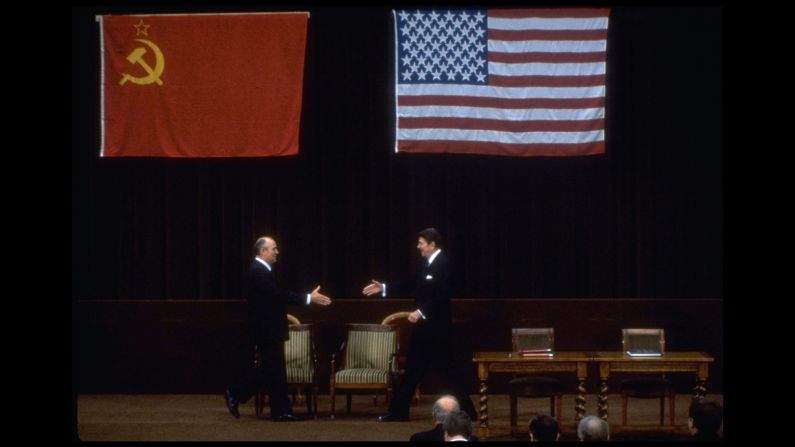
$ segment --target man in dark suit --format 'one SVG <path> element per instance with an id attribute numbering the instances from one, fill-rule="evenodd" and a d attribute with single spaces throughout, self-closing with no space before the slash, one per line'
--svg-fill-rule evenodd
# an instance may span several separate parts
<path id="1" fill-rule="evenodd" d="M 415 389 L 430 368 L 434 367 L 441 373 L 465 412 L 469 414 L 472 419 L 476 418 L 475 408 L 458 376 L 452 369 L 451 311 L 452 275 L 450 262 L 441 249 L 441 236 L 435 228 L 428 228 L 419 232 L 417 248 L 426 261 L 424 265 L 416 275 L 403 281 L 387 284 L 374 280 L 362 289 L 364 294 L 369 296 L 380 292 L 384 298 L 388 293 L 398 295 L 406 293 L 413 293 L 417 308 L 407 319 L 415 324 L 409 345 L 405 375 L 391 402 L 388 413 L 377 418 L 380 422 L 409 421 L 409 404 Z"/>
<path id="2" fill-rule="evenodd" d="M 472 421 L 468 414 L 462 411 L 453 411 L 445 419 L 443 426 L 445 441 L 448 442 L 469 442 L 471 437 L 472 429 Z"/>
<path id="3" fill-rule="evenodd" d="M 531 442 L 545 442 L 547 441 L 554 442 L 559 440 L 559 428 L 557 420 L 547 415 L 540 414 L 531 419 L 529 423 L 529 434 Z"/>
<path id="4" fill-rule="evenodd" d="M 445 442 L 445 433 L 443 425 L 446 418 L 449 414 L 456 411 L 460 411 L 459 403 L 455 397 L 451 395 L 444 395 L 437 399 L 432 408 L 432 413 L 436 426 L 431 430 L 416 433 L 411 436 L 410 442 Z M 478 441 L 477 436 L 470 436 L 469 441 Z"/>
<path id="5" fill-rule="evenodd" d="M 693 441 L 720 441 L 721 437 L 719 433 L 723 420 L 723 409 L 720 403 L 704 398 L 700 398 L 692 401 L 688 411 L 688 425 Z"/>
<path id="6" fill-rule="evenodd" d="M 319 292 L 320 286 L 308 294 L 295 293 L 280 289 L 275 282 L 271 266 L 276 263 L 279 251 L 275 240 L 266 236 L 258 239 L 254 246 L 255 258 L 245 275 L 244 294 L 248 307 L 249 328 L 252 340 L 258 347 L 262 361 L 262 367 L 250 370 L 247 378 L 225 390 L 226 406 L 234 418 L 239 418 L 238 403 L 245 402 L 263 387 L 267 387 L 272 420 L 281 422 L 301 420 L 292 413 L 292 409 L 288 396 L 284 350 L 284 343 L 289 337 L 286 309 L 287 304 L 310 304 L 330 305 L 331 299 Z"/>

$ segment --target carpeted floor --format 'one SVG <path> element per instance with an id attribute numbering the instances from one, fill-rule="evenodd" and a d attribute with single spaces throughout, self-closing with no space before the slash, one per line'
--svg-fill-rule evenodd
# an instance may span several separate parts
<path id="1" fill-rule="evenodd" d="M 382 396 L 375 407 L 371 395 L 354 395 L 351 415 L 345 413 L 345 396 L 337 397 L 335 421 L 330 419 L 330 400 L 328 395 L 321 395 L 318 402 L 319 416 L 299 422 L 278 423 L 255 417 L 253 400 L 240 406 L 241 418 L 236 420 L 228 414 L 222 394 L 214 395 L 80 395 L 77 399 L 77 437 L 84 441 L 350 441 L 406 441 L 414 433 L 432 428 L 431 411 L 434 396 L 424 396 L 419 406 L 411 406 L 411 421 L 396 423 L 377 423 L 375 418 L 387 410 Z M 659 419 L 659 400 L 630 399 L 628 420 L 632 427 L 620 427 L 620 398 L 612 395 L 608 400 L 611 428 L 611 439 L 616 440 L 660 440 L 675 441 L 687 439 L 687 410 L 690 400 L 690 395 L 679 394 L 676 399 L 676 427 L 652 427 Z M 489 441 L 527 441 L 527 425 L 530 418 L 537 413 L 549 413 L 548 399 L 519 399 L 519 433 L 514 436 L 510 434 L 508 399 L 507 395 L 489 396 Z M 563 419 L 561 440 L 574 440 L 574 395 L 565 395 L 564 400 Z M 586 414 L 596 414 L 596 395 L 587 395 Z M 306 405 L 297 404 L 293 407 L 297 415 L 305 415 Z M 709 395 L 711 399 L 723 402 L 722 395 Z M 474 423 L 474 434 L 478 434 L 477 422 Z M 471 395 L 477 406 L 478 395 Z"/>

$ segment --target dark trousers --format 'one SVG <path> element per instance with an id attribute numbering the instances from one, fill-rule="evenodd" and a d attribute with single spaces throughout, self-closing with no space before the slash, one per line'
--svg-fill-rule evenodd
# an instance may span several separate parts
<path id="1" fill-rule="evenodd" d="M 441 337 L 413 337 L 410 342 L 404 378 L 402 382 L 398 387 L 390 404 L 389 412 L 399 415 L 408 415 L 411 399 L 417 386 L 422 380 L 430 369 L 435 369 L 443 378 L 445 385 L 442 394 L 450 394 L 456 397 L 462 410 L 472 418 L 473 424 L 477 419 L 477 413 L 472 401 L 467 393 L 466 381 L 453 371 L 452 345 Z"/>
<path id="2" fill-rule="evenodd" d="M 286 372 L 284 352 L 284 342 L 271 343 L 273 342 L 258 344 L 261 357 L 261 364 L 259 369 L 252 367 L 242 382 L 230 387 L 231 394 L 241 402 L 246 402 L 256 393 L 263 388 L 268 391 L 271 417 L 277 417 L 286 413 L 292 413 L 292 408 L 288 396 L 288 390 L 286 380 Z"/>

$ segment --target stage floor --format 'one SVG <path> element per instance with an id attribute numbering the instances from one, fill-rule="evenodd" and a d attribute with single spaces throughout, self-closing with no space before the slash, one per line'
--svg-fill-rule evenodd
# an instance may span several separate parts
<path id="1" fill-rule="evenodd" d="M 263 420 L 255 417 L 253 399 L 240 406 L 241 419 L 234 419 L 227 410 L 221 393 L 213 395 L 77 395 L 76 421 L 77 437 L 84 441 L 382 441 L 407 441 L 413 433 L 433 428 L 431 409 L 435 396 L 424 396 L 419 406 L 412 405 L 410 422 L 378 423 L 375 418 L 386 411 L 386 405 L 382 395 L 374 407 L 372 395 L 354 395 L 351 414 L 345 412 L 345 395 L 336 397 L 336 419 L 330 420 L 330 399 L 328 395 L 319 396 L 318 417 L 292 423 L 276 423 L 267 418 L 267 407 Z M 623 427 L 619 425 L 621 417 L 619 395 L 610 395 L 608 402 L 609 420 L 612 440 L 684 440 L 688 437 L 687 426 L 687 411 L 690 400 L 690 395 L 680 394 L 676 396 L 676 427 L 653 427 L 659 420 L 659 399 L 630 399 L 628 416 L 631 426 Z M 549 399 L 519 399 L 519 434 L 510 434 L 508 395 L 489 396 L 489 413 L 490 440 L 507 441 L 527 441 L 527 427 L 529 419 L 536 414 L 549 412 Z M 564 395 L 561 440 L 575 440 L 574 423 L 574 395 Z M 597 414 L 596 395 L 586 395 L 586 415 Z M 306 404 L 294 404 L 294 413 L 305 417 Z M 723 403 L 723 395 L 708 395 L 712 399 Z M 478 395 L 472 395 L 473 402 L 478 406 Z M 477 421 L 473 431 L 477 436 Z"/>

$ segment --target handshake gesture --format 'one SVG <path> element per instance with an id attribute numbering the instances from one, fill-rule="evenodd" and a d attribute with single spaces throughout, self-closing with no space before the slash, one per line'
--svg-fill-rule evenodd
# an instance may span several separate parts
<path id="1" fill-rule="evenodd" d="M 370 296 L 377 293 L 381 293 L 384 288 L 384 284 L 377 281 L 373 279 L 372 282 L 363 288 L 362 293 L 365 295 Z"/>
<path id="2" fill-rule="evenodd" d="M 369 296 L 380 293 L 384 290 L 384 284 L 373 279 L 370 284 L 366 285 L 362 290 L 362 294 Z M 421 317 L 422 319 L 422 315 L 418 310 L 413 312 L 409 315 L 407 319 L 412 323 L 416 323 Z"/>
<path id="3" fill-rule="evenodd" d="M 320 288 L 319 284 L 310 294 L 310 299 L 312 303 L 318 304 L 326 306 L 332 303 L 331 299 L 327 296 L 323 294 L 319 293 Z"/>

